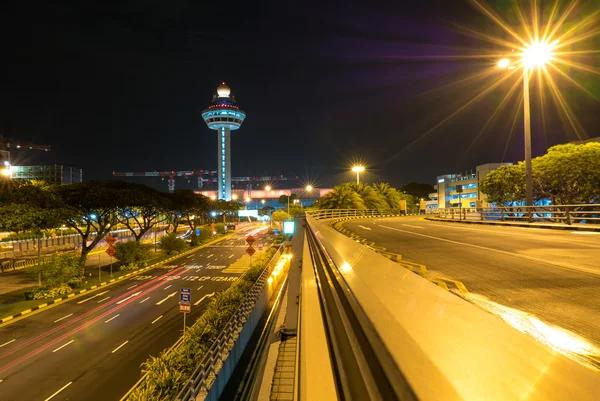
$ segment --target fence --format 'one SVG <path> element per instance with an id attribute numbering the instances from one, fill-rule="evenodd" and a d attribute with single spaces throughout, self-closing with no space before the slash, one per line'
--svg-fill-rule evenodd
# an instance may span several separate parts
<path id="1" fill-rule="evenodd" d="M 574 205 L 534 206 L 529 207 L 525 206 L 482 208 L 444 208 L 435 210 L 428 214 L 448 219 L 465 220 L 508 221 L 534 222 L 543 223 L 584 224 L 600 224 L 600 204 L 580 204 Z"/>
<path id="2" fill-rule="evenodd" d="M 408 213 L 390 210 L 348 209 L 321 209 L 317 210 L 307 210 L 306 214 L 318 220 L 323 219 L 354 217 L 389 217 L 403 215 L 417 215 L 417 212 L 408 212 Z"/>
<path id="3" fill-rule="evenodd" d="M 181 391 L 177 397 L 177 401 L 205 400 L 216 401 L 218 400 L 242 353 L 265 309 L 276 283 L 266 286 L 268 279 L 277 261 L 283 253 L 283 247 L 281 246 L 244 299 L 240 307 L 228 322 L 226 326 L 189 379 L 186 388 Z"/>

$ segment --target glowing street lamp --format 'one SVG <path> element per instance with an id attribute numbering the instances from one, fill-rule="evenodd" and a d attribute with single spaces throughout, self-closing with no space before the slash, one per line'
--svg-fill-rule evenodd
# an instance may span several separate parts
<path id="1" fill-rule="evenodd" d="M 235 194 L 232 195 L 232 200 L 234 200 L 234 201 L 238 199 L 238 196 Z"/>
<path id="2" fill-rule="evenodd" d="M 216 195 L 211 195 L 210 199 L 214 201 L 215 199 L 216 201 Z"/>
<path id="3" fill-rule="evenodd" d="M 532 162 L 531 159 L 531 128 L 529 87 L 530 71 L 535 68 L 541 69 L 552 59 L 553 51 L 559 41 L 557 40 L 551 43 L 543 41 L 537 41 L 530 44 L 524 49 L 520 56 L 521 58 L 520 62 L 523 69 L 524 105 L 524 136 L 526 175 L 526 206 L 533 206 Z M 496 65 L 502 69 L 513 69 L 515 68 L 510 59 L 506 58 L 500 60 Z M 531 220 L 531 212 L 528 212 L 529 217 Z"/>
<path id="4" fill-rule="evenodd" d="M 361 183 L 359 179 L 360 173 L 365 171 L 365 167 L 361 165 L 356 165 L 352 167 L 351 171 L 356 173 L 356 176 L 357 184 Z"/>
<path id="5" fill-rule="evenodd" d="M 272 191 L 270 190 L 272 189 L 270 185 L 266 185 L 264 189 L 268 192 L 268 191 Z"/>
<path id="6" fill-rule="evenodd" d="M 305 188 L 306 191 L 308 192 L 312 192 L 313 188 L 313 186 L 311 185 L 307 185 Z"/>
<path id="7" fill-rule="evenodd" d="M 10 168 L 4 168 L 0 170 L 0 175 L 4 176 L 5 177 L 11 177 L 11 172 Z"/>

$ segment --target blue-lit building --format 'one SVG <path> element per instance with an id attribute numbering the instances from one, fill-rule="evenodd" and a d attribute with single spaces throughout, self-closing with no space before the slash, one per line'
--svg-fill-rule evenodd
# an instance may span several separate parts
<path id="1" fill-rule="evenodd" d="M 479 191 L 479 186 L 484 177 L 490 172 L 504 165 L 509 165 L 512 163 L 490 163 L 477 166 L 475 170 L 463 173 L 442 175 L 437 177 L 437 183 L 434 187 L 437 191 L 429 195 L 431 200 L 427 203 L 427 209 L 431 211 L 437 208 L 445 208 L 460 207 L 461 202 L 463 207 L 490 207 L 486 200 L 486 195 Z M 457 185 L 462 185 L 463 192 L 459 194 L 457 191 Z"/>
<path id="2" fill-rule="evenodd" d="M 231 172 L 230 149 L 230 131 L 239 129 L 246 117 L 245 112 L 239 109 L 229 87 L 224 82 L 218 86 L 217 91 L 209 108 L 202 112 L 202 116 L 209 129 L 218 131 L 218 174 L 217 178 L 218 188 L 218 199 L 231 200 Z"/>

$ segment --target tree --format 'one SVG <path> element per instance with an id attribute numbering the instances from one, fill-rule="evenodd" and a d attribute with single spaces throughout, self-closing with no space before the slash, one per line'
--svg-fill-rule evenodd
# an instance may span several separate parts
<path id="1" fill-rule="evenodd" d="M 195 194 L 192 190 L 182 190 L 178 197 L 179 206 L 181 213 L 181 218 L 185 219 L 186 222 L 192 231 L 195 231 L 197 227 L 203 224 L 206 215 L 209 211 L 209 198 L 202 195 Z"/>
<path id="2" fill-rule="evenodd" d="M 522 201 L 525 197 L 525 172 L 524 165 L 504 165 L 488 173 L 480 183 L 480 191 L 486 195 L 489 202 L 496 203 L 500 205 L 507 205 L 513 202 Z"/>
<path id="3" fill-rule="evenodd" d="M 80 275 L 83 275 L 87 255 L 105 236 L 110 230 L 110 226 L 117 222 L 118 202 L 122 195 L 123 183 L 119 181 L 87 181 L 79 183 L 57 186 L 53 188 L 55 194 L 66 214 L 66 224 L 78 232 L 82 239 L 81 253 L 79 259 Z"/>
<path id="4" fill-rule="evenodd" d="M 292 193 L 290 196 L 286 195 L 281 195 L 279 198 L 278 203 L 282 205 L 285 205 L 292 204 L 294 200 L 298 199 L 296 194 Z"/>
<path id="5" fill-rule="evenodd" d="M 164 194 L 166 197 L 166 202 L 167 204 L 165 212 L 165 217 L 167 222 L 172 228 L 172 232 L 176 232 L 187 207 L 187 202 L 190 197 L 195 195 L 192 190 L 186 189 L 185 190 L 177 189 L 171 193 Z"/>
<path id="6" fill-rule="evenodd" d="M 319 200 L 319 207 L 322 209 L 365 209 L 365 204 L 359 195 L 347 183 L 333 188 L 333 191 L 327 194 Z"/>
<path id="7" fill-rule="evenodd" d="M 408 194 L 418 199 L 422 198 L 424 199 L 428 199 L 429 194 L 435 192 L 435 190 L 433 186 L 429 184 L 418 183 L 414 182 L 411 182 L 401 187 L 401 192 Z"/>
<path id="8" fill-rule="evenodd" d="M 534 179 L 537 177 L 539 198 L 550 198 L 553 204 L 584 204 L 595 203 L 600 200 L 600 143 L 591 142 L 586 144 L 565 144 L 551 147 L 545 155 L 534 159 Z"/>
<path id="9" fill-rule="evenodd" d="M 366 184 L 362 183 L 350 183 L 349 186 L 359 195 L 363 202 L 366 209 L 370 209 L 383 210 L 389 209 L 389 206 L 384 196 L 379 193 L 372 187 Z"/>
<path id="10" fill-rule="evenodd" d="M 379 183 L 373 184 L 373 188 L 379 195 L 379 196 L 385 200 L 389 209 L 394 210 L 398 210 L 400 206 L 400 200 L 406 198 L 396 189 L 391 187 L 386 183 Z"/>
<path id="11" fill-rule="evenodd" d="M 118 211 L 119 222 L 127 227 L 135 238 L 138 243 L 142 237 L 160 221 L 160 215 L 168 209 L 168 201 L 166 195 L 154 189 L 144 185 L 136 184 L 124 184 L 120 191 L 121 197 L 115 201 L 119 204 Z"/>
<path id="12" fill-rule="evenodd" d="M 120 242 L 115 245 L 116 252 L 115 257 L 120 263 L 122 266 L 134 264 L 143 264 L 150 258 L 151 254 L 151 246 L 146 244 L 141 243 L 136 241 L 128 241 L 126 242 Z"/>
<path id="13" fill-rule="evenodd" d="M 32 231 L 40 233 L 43 230 L 59 227 L 62 223 L 64 217 L 64 213 L 51 190 L 51 186 L 39 181 L 35 181 L 13 180 L 0 186 L 0 230 L 13 232 Z"/>
<path id="14" fill-rule="evenodd" d="M 275 223 L 279 224 L 284 221 L 288 220 L 292 220 L 293 218 L 291 215 L 286 212 L 282 210 L 277 210 L 272 213 L 271 217 L 271 221 Z"/>

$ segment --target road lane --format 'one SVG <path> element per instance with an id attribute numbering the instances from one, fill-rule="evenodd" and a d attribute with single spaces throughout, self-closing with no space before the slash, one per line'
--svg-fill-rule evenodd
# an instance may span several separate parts
<path id="1" fill-rule="evenodd" d="M 418 218 L 405 217 L 353 221 L 345 223 L 345 227 L 391 252 L 400 253 L 405 260 L 426 265 L 429 273 L 462 282 L 471 294 L 471 298 L 481 305 L 501 305 L 537 316 L 542 321 L 561 327 L 585 338 L 600 347 L 600 266 L 600 237 L 575 235 L 568 231 L 552 230 L 523 230 L 513 227 L 463 227 L 456 223 L 431 222 Z M 359 225 L 369 226 L 372 230 L 362 230 Z M 420 228 L 411 228 L 406 225 L 414 225 Z"/>
<path id="2" fill-rule="evenodd" d="M 110 287 L 111 299 L 99 305 L 92 301 L 79 304 L 72 301 L 58 306 L 46 314 L 39 314 L 15 323 L 8 334 L 4 331 L 12 326 L 5 327 L 0 334 L 0 345 L 6 341 L 15 340 L 0 350 L 0 400 L 26 399 L 31 400 L 44 400 L 66 382 L 72 383 L 53 399 L 86 400 L 104 400 L 119 399 L 140 377 L 140 364 L 148 358 L 171 346 L 181 334 L 183 322 L 178 306 L 178 297 L 174 296 L 159 305 L 155 304 L 171 292 L 163 288 L 170 286 L 178 292 L 181 287 L 192 287 L 192 301 L 196 303 L 188 317 L 188 326 L 194 323 L 210 300 L 204 296 L 226 289 L 241 274 L 225 274 L 221 270 L 236 261 L 244 254 L 244 235 L 236 235 L 235 247 L 222 249 L 222 255 L 210 259 L 214 265 L 219 265 L 223 268 L 205 269 L 207 255 L 215 251 L 206 248 L 195 253 L 193 260 L 181 259 L 177 261 L 186 265 L 171 265 L 155 269 L 143 276 L 136 276 Z M 51 352 L 69 341 L 66 347 Z M 22 346 L 8 349 L 21 341 Z M 197 300 L 205 298 L 198 306 Z M 120 350 L 116 348 L 127 342 Z M 37 383 L 33 387 L 26 383 Z"/>

